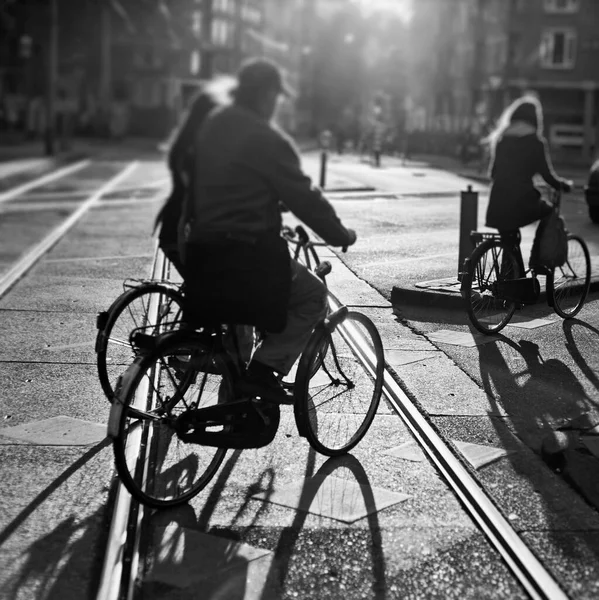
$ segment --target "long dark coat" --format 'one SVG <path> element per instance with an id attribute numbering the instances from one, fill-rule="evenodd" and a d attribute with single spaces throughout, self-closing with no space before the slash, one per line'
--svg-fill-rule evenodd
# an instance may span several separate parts
<path id="1" fill-rule="evenodd" d="M 551 206 L 547 200 L 543 199 L 533 183 L 533 177 L 538 174 L 554 189 L 567 189 L 567 183 L 556 175 L 551 164 L 546 140 L 538 135 L 530 125 L 523 123 L 517 123 L 512 125 L 504 132 L 495 146 L 490 169 L 492 184 L 486 218 L 486 225 L 504 231 L 514 230 L 534 222 L 549 214 Z"/>

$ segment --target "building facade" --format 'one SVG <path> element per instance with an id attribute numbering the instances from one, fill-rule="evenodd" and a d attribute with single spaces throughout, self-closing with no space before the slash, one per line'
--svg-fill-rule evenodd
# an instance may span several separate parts
<path id="1" fill-rule="evenodd" d="M 599 3 L 594 0 L 512 0 L 510 9 L 508 55 L 502 87 L 508 101 L 526 92 L 533 92 L 538 95 L 544 108 L 545 132 L 552 147 L 560 158 L 589 161 L 596 155 L 599 136 L 599 24 Z"/>
<path id="2" fill-rule="evenodd" d="M 478 136 L 492 126 L 505 107 L 514 99 L 526 93 L 534 93 L 541 99 L 545 114 L 545 133 L 558 160 L 589 161 L 596 155 L 599 135 L 599 3 L 595 0 L 431 0 L 416 4 L 411 30 L 412 70 L 409 105 L 411 127 L 419 131 L 450 134 L 467 131 Z"/>

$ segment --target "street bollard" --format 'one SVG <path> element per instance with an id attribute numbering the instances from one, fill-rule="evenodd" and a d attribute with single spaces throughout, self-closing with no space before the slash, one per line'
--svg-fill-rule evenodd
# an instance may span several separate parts
<path id="1" fill-rule="evenodd" d="M 328 155 L 328 150 L 330 146 L 332 139 L 332 132 L 326 130 L 321 133 L 319 140 L 321 149 L 320 166 L 320 179 L 319 184 L 322 189 L 324 189 L 326 184 L 326 174 Z"/>
<path id="2" fill-rule="evenodd" d="M 326 150 L 322 150 L 320 160 L 320 177 L 319 184 L 322 189 L 326 188 L 325 187 L 326 181 L 326 170 L 328 154 Z"/>
<path id="3" fill-rule="evenodd" d="M 473 249 L 470 237 L 471 232 L 477 230 L 478 214 L 478 192 L 472 190 L 472 186 L 470 184 L 466 191 L 461 191 L 460 220 L 459 247 L 458 270 L 458 281 L 461 281 L 461 273 L 465 259 L 469 257 Z"/>

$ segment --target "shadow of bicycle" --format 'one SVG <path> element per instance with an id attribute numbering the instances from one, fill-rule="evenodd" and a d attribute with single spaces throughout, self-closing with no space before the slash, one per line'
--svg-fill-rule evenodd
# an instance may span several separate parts
<path id="1" fill-rule="evenodd" d="M 147 574 L 143 589 L 143 599 L 164 597 L 175 590 L 183 597 L 196 597 L 201 590 L 201 598 L 236 600 L 252 598 L 263 600 L 279 599 L 289 592 L 289 585 L 310 587 L 316 584 L 319 596 L 334 589 L 335 597 L 343 597 L 344 584 L 355 588 L 356 568 L 351 568 L 343 549 L 358 544 L 369 548 L 370 558 L 367 565 L 361 552 L 359 569 L 361 573 L 370 566 L 371 577 L 360 576 L 360 585 L 365 586 L 365 596 L 381 600 L 386 599 L 385 562 L 377 513 L 377 502 L 365 471 L 357 459 L 351 455 L 328 459 L 315 473 L 316 453 L 309 449 L 302 481 L 291 507 L 295 512 L 291 524 L 281 527 L 264 525 L 264 515 L 270 511 L 276 498 L 275 468 L 268 466 L 245 488 L 241 502 L 225 525 L 209 525 L 219 506 L 225 484 L 229 479 L 241 453 L 235 452 L 225 464 L 197 516 L 189 505 L 157 514 L 152 517 L 153 539 L 151 545 L 154 549 L 147 561 Z M 348 524 L 362 518 L 367 520 L 369 541 L 365 543 L 363 528 L 349 528 Z M 326 550 L 327 555 L 317 569 L 302 562 L 322 553 Z M 304 528 L 309 518 L 328 521 L 332 526 Z M 331 516 L 333 503 L 342 506 L 341 519 Z"/>

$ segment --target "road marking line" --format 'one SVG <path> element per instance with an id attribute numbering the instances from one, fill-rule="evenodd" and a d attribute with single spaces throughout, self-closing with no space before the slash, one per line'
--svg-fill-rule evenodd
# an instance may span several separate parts
<path id="1" fill-rule="evenodd" d="M 138 258 L 153 258 L 154 254 L 149 254 L 145 254 L 123 255 L 112 255 L 96 257 L 97 256 L 87 257 L 81 257 L 59 258 L 52 258 L 46 259 L 46 263 L 89 261 L 114 260 L 124 260 Z"/>
<path id="2" fill-rule="evenodd" d="M 0 281 L 0 298 L 55 244 L 65 235 L 82 216 L 110 190 L 128 176 L 139 165 L 138 161 L 133 161 L 118 174 L 103 185 L 91 196 L 66 220 L 49 234 L 38 244 L 29 251 L 18 263 L 12 267 Z"/>
<path id="3" fill-rule="evenodd" d="M 0 204 L 22 194 L 30 190 L 75 172 L 89 165 L 91 161 L 86 159 L 52 172 L 9 190 L 0 194 Z"/>

